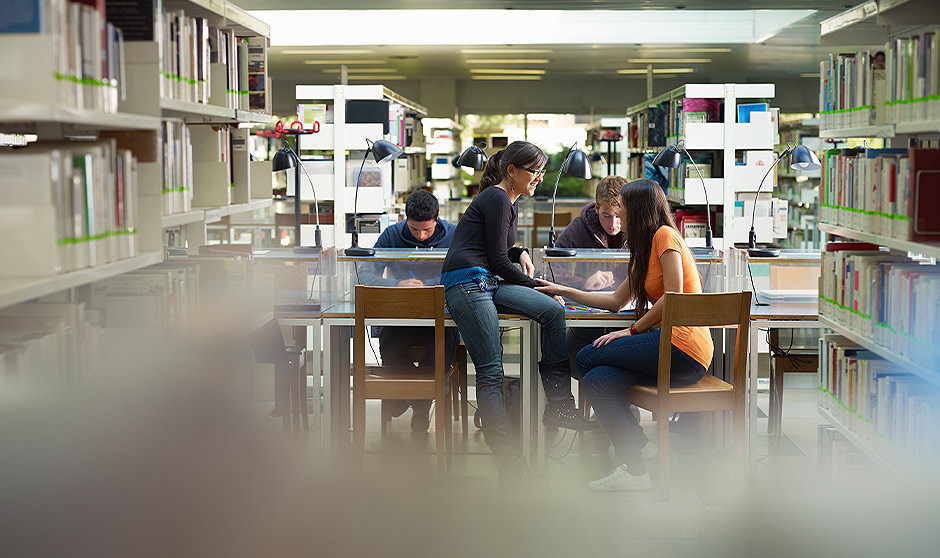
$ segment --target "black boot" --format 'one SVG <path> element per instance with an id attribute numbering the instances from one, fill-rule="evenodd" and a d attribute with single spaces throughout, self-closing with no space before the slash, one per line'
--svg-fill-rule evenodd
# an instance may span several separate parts
<path id="1" fill-rule="evenodd" d="M 547 425 L 579 431 L 591 431 L 599 428 L 598 423 L 585 419 L 577 408 L 570 387 L 571 378 L 567 361 L 556 363 L 539 363 L 539 371 L 547 401 L 543 416 L 543 423 Z"/>
<path id="2" fill-rule="evenodd" d="M 518 441 L 512 432 L 510 422 L 506 416 L 502 416 L 494 420 L 483 420 L 482 427 L 486 443 L 490 447 L 499 463 L 499 486 L 504 486 L 526 480 L 528 476 L 528 469 L 526 461 L 520 449 Z"/>

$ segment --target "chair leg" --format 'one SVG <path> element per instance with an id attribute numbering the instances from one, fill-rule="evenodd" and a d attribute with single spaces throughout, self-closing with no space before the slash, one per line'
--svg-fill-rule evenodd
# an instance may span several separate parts
<path id="1" fill-rule="evenodd" d="M 435 446 L 438 470 L 439 474 L 444 475 L 446 471 L 446 459 L 445 455 L 446 435 L 446 424 L 451 421 L 447 411 L 447 395 L 444 386 L 439 386 L 437 390 L 435 399 L 437 407 L 435 410 Z"/>
<path id="2" fill-rule="evenodd" d="M 445 423 L 445 453 L 446 471 L 452 471 L 453 463 L 453 449 L 454 445 L 453 440 L 453 425 L 452 421 L 448 420 Z M 447 416 L 450 417 L 451 413 L 456 410 L 456 406 L 451 402 L 454 400 L 445 397 L 448 407 L 447 411 Z M 455 385 L 451 384 L 451 390 L 456 393 Z"/>
<path id="3" fill-rule="evenodd" d="M 298 367 L 298 403 L 302 421 L 303 429 L 301 433 L 304 438 L 309 431 L 309 419 L 307 403 L 307 393 L 306 389 L 307 385 L 307 381 L 306 366 L 301 366 L 298 361 L 297 369 Z"/>
<path id="4" fill-rule="evenodd" d="M 361 394 L 354 391 L 353 400 L 353 426 L 354 434 L 356 463 L 361 466 L 364 454 L 365 436 L 366 400 Z"/>
<path id="5" fill-rule="evenodd" d="M 711 440 L 713 412 L 700 412 L 700 430 L 701 466 L 703 475 L 707 478 L 710 463 L 711 451 Z"/>
<path id="6" fill-rule="evenodd" d="M 664 500 L 668 500 L 669 484 L 669 423 L 668 418 L 669 414 L 661 411 L 658 415 L 660 419 L 657 423 L 658 436 L 659 474 L 659 479 L 661 495 Z"/>
<path id="7" fill-rule="evenodd" d="M 468 416 L 468 396 L 469 398 L 468 385 L 467 352 L 465 347 L 461 346 L 457 350 L 457 356 L 459 364 L 459 374 L 458 387 L 461 391 L 461 400 L 460 405 L 462 432 L 466 437 L 469 431 Z"/>
<path id="8" fill-rule="evenodd" d="M 741 468 L 741 473 L 746 476 L 748 473 L 748 442 L 746 434 L 746 423 L 748 415 L 747 406 L 741 401 L 737 401 L 733 413 L 733 427 L 735 451 L 738 457 L 738 461 Z"/>
<path id="9" fill-rule="evenodd" d="M 459 390 L 454 383 L 454 381 L 459 375 L 458 365 L 455 360 L 454 366 L 454 370 L 451 376 L 451 390 L 452 402 L 450 406 L 452 412 L 447 415 L 452 416 L 455 421 L 460 419 L 459 410 Z"/>
<path id="10" fill-rule="evenodd" d="M 390 416 L 390 410 L 386 400 L 382 398 L 381 403 L 380 419 L 381 423 L 381 434 L 384 436 L 387 432 L 387 426 L 391 419 Z"/>

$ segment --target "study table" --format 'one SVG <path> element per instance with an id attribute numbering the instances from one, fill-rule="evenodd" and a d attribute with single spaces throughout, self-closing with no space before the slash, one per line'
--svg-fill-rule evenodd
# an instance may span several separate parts
<path id="1" fill-rule="evenodd" d="M 749 463 L 753 463 L 755 455 L 756 439 L 758 358 L 757 346 L 759 329 L 800 328 L 816 328 L 820 327 L 818 320 L 818 302 L 774 302 L 758 305 L 752 302 L 750 314 L 748 384 L 749 388 L 748 407 L 748 429 Z M 748 467 L 753 475 L 754 467 Z"/>

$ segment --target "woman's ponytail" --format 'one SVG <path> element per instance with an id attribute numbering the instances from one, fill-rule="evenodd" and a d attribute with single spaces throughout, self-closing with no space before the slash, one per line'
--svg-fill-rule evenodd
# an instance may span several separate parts
<path id="1" fill-rule="evenodd" d="M 480 192 L 488 187 L 499 183 L 502 179 L 502 175 L 500 167 L 500 163 L 502 159 L 504 151 L 500 150 L 488 159 L 482 175 L 480 179 Z"/>

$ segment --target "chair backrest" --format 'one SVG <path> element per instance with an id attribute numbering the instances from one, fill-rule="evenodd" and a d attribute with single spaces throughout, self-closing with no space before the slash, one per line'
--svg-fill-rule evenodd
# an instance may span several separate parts
<path id="1" fill-rule="evenodd" d="M 354 373 L 356 381 L 363 381 L 365 373 L 366 319 L 429 319 L 434 321 L 435 335 L 434 349 L 435 361 L 435 376 L 444 377 L 444 316 L 445 308 L 443 285 L 416 287 L 379 287 L 355 285 Z"/>
<path id="2" fill-rule="evenodd" d="M 540 246 L 539 241 L 539 233 L 540 229 L 547 230 L 552 226 L 552 215 L 551 211 L 533 211 L 532 245 L 530 248 L 534 249 Z M 572 219 L 572 214 L 566 211 L 557 211 L 557 207 L 554 218 L 554 224 L 556 228 L 561 229 L 569 225 Z"/>
<path id="3" fill-rule="evenodd" d="M 751 291 L 705 294 L 666 293 L 661 323 L 659 366 L 657 389 L 660 398 L 668 394 L 670 383 L 672 326 L 729 327 L 737 327 L 734 360 L 733 385 L 738 389 L 743 389 L 746 375 L 748 334 L 750 321 Z"/>

